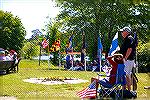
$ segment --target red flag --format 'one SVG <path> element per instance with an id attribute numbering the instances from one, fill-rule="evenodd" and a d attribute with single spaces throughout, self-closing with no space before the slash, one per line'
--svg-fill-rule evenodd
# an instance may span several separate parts
<path id="1" fill-rule="evenodd" d="M 55 41 L 55 46 L 57 47 L 55 47 L 57 52 L 59 49 L 60 51 L 60 39 L 59 39 Z"/>
<path id="2" fill-rule="evenodd" d="M 96 88 L 96 81 L 94 80 L 88 87 L 78 92 L 77 95 L 81 98 L 95 98 L 97 93 Z"/>
<path id="3" fill-rule="evenodd" d="M 42 43 L 42 47 L 45 48 L 48 46 L 48 43 L 46 39 L 44 39 Z"/>

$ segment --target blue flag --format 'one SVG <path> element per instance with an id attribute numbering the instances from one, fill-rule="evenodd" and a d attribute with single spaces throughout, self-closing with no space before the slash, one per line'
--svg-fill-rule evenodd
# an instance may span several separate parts
<path id="1" fill-rule="evenodd" d="M 66 53 L 69 53 L 67 52 L 72 51 L 72 46 L 73 48 L 72 44 L 73 34 L 69 39 L 68 45 L 67 45 L 66 49 Z"/>
<path id="2" fill-rule="evenodd" d="M 108 56 L 110 56 L 114 55 L 115 52 L 119 50 L 120 50 L 120 48 L 118 44 L 118 32 L 117 32 L 112 41 L 112 42 L 109 53 L 108 52 Z"/>
<path id="3" fill-rule="evenodd" d="M 83 43 L 82 44 L 81 57 L 81 64 L 82 62 L 84 65 L 84 61 L 86 50 L 86 46 L 85 39 L 85 35 L 84 33 L 82 38 L 84 39 L 82 39 Z"/>
<path id="4" fill-rule="evenodd" d="M 100 36 L 98 36 L 98 57 L 102 56 L 101 55 L 101 54 L 103 47 L 101 41 Z"/>
<path id="5" fill-rule="evenodd" d="M 97 53 L 98 59 L 98 68 L 100 71 L 101 73 L 101 65 L 102 55 L 102 51 L 103 47 L 101 41 L 100 36 L 98 36 L 98 55 Z"/>
<path id="6" fill-rule="evenodd" d="M 101 41 L 100 36 L 98 36 L 98 50 L 101 49 L 102 50 L 103 49 Z"/>
<path id="7" fill-rule="evenodd" d="M 69 38 L 69 47 L 67 48 L 72 49 L 73 45 L 72 47 L 72 43 L 73 35 Z"/>

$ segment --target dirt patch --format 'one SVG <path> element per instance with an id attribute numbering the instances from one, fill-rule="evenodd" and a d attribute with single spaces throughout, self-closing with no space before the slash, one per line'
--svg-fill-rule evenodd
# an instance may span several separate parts
<path id="1" fill-rule="evenodd" d="M 63 84 L 75 84 L 88 82 L 88 80 L 86 80 L 75 78 L 62 78 L 64 79 L 60 78 L 28 78 L 30 79 L 25 79 L 22 81 L 26 82 L 38 84 L 52 85 Z"/>

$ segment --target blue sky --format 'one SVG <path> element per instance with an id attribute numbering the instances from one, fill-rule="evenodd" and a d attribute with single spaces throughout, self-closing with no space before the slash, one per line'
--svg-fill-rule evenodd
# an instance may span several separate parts
<path id="1" fill-rule="evenodd" d="M 36 29 L 40 29 L 40 31 L 43 27 L 44 29 L 44 26 L 48 20 L 48 19 L 45 18 L 48 16 L 51 18 L 57 17 L 56 16 L 59 12 L 59 8 L 57 7 L 55 7 L 55 2 L 52 2 L 52 0 L 0 0 L 0 9 L 4 11 L 5 11 L 13 12 L 11 13 L 15 16 L 18 16 L 21 20 L 27 32 L 27 34 L 26 38 L 28 38 L 32 35 L 31 31 Z"/>

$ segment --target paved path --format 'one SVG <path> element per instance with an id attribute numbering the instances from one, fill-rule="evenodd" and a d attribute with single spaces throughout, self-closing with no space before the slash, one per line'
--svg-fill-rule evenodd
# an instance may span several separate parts
<path id="1" fill-rule="evenodd" d="M 1 98 L 0 96 L 0 100 L 17 100 L 16 97 L 11 96 L 13 97 L 6 96 L 2 96 Z"/>

